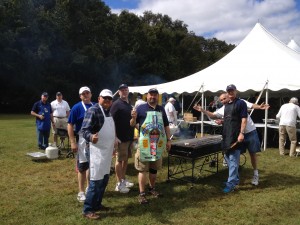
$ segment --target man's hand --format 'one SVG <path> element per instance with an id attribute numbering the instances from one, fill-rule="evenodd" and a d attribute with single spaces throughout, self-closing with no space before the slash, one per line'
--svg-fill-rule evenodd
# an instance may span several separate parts
<path id="1" fill-rule="evenodd" d="M 135 108 L 133 108 L 131 112 L 131 116 L 133 120 L 134 119 L 135 120 L 137 116 L 137 113 Z"/>
<path id="2" fill-rule="evenodd" d="M 198 104 L 196 105 L 194 105 L 193 108 L 198 111 L 201 112 L 202 112 L 202 107 Z"/>
<path id="3" fill-rule="evenodd" d="M 99 137 L 98 136 L 98 132 L 94 134 L 93 133 L 91 140 L 92 138 L 91 142 L 94 144 L 96 144 L 98 141 Z"/>
<path id="4" fill-rule="evenodd" d="M 71 149 L 73 153 L 76 153 L 78 151 L 78 147 L 75 141 L 71 141 Z"/>

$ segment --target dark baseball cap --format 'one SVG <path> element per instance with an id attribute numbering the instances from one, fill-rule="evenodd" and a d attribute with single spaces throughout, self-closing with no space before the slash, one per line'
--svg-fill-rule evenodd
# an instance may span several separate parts
<path id="1" fill-rule="evenodd" d="M 59 96 L 63 94 L 61 92 L 57 92 L 56 95 L 57 96 Z"/>
<path id="2" fill-rule="evenodd" d="M 231 84 L 226 87 L 226 91 L 232 90 L 236 90 L 236 86 L 233 84 Z"/>
<path id="3" fill-rule="evenodd" d="M 43 92 L 42 95 L 43 96 L 47 96 L 48 98 L 48 93 L 47 92 Z"/>
<path id="4" fill-rule="evenodd" d="M 157 89 L 156 88 L 153 88 L 149 89 L 148 93 L 157 93 L 158 94 L 159 93 Z"/>
<path id="5" fill-rule="evenodd" d="M 122 84 L 119 86 L 119 90 L 123 89 L 124 88 L 128 88 L 128 85 L 126 84 Z"/>

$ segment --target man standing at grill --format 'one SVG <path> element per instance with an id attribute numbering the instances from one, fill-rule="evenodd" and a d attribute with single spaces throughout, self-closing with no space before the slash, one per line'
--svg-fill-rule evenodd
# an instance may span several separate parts
<path id="1" fill-rule="evenodd" d="M 57 142 L 57 129 L 60 129 L 67 130 L 67 122 L 70 111 L 70 108 L 68 103 L 64 100 L 63 101 L 63 96 L 61 92 L 57 92 L 56 95 L 56 100 L 52 101 L 51 103 L 51 107 L 53 112 L 53 116 L 54 126 L 52 126 L 54 143 L 54 146 L 56 146 Z"/>
<path id="2" fill-rule="evenodd" d="M 169 151 L 171 147 L 170 133 L 169 122 L 166 115 L 164 108 L 158 104 L 158 89 L 152 88 L 148 91 L 147 98 L 147 104 L 140 105 L 136 110 L 132 110 L 132 119 L 130 120 L 130 124 L 133 128 L 138 123 L 139 131 L 139 135 L 138 148 L 135 157 L 135 167 L 139 172 L 138 176 L 139 188 L 140 193 L 138 199 L 141 204 L 147 204 L 146 194 L 145 189 L 147 177 L 147 172 L 149 172 L 149 187 L 148 194 L 158 198 L 161 194 L 155 189 L 157 173 L 157 170 L 161 168 L 162 164 L 162 152 L 166 149 Z"/>
<path id="3" fill-rule="evenodd" d="M 84 188 L 86 181 L 88 184 L 88 172 L 89 166 L 88 161 L 85 155 L 86 142 L 83 137 L 80 131 L 85 113 L 89 107 L 90 108 L 94 103 L 91 100 L 92 95 L 89 87 L 84 86 L 79 89 L 79 96 L 81 101 L 74 105 L 71 110 L 70 115 L 68 119 L 68 133 L 70 140 L 71 144 L 71 148 L 73 152 L 78 152 L 77 156 L 76 167 L 78 171 L 78 180 L 79 192 L 76 199 L 80 202 L 84 202 L 86 197 L 85 196 L 85 188 Z"/>
<path id="4" fill-rule="evenodd" d="M 243 151 L 245 151 L 247 147 L 251 159 L 251 163 L 254 171 L 254 174 L 252 179 L 251 184 L 257 186 L 259 182 L 259 177 L 257 163 L 257 157 L 256 153 L 261 151 L 260 148 L 260 143 L 256 129 L 255 125 L 250 116 L 248 114 L 247 120 L 247 124 L 245 130 L 245 138 L 243 147 Z M 229 102 L 228 94 L 225 92 L 218 97 L 220 101 L 223 105 L 224 106 L 214 112 L 207 111 L 202 109 L 200 106 L 194 106 L 194 110 L 195 109 L 202 112 L 211 118 L 217 118 L 221 119 L 224 118 L 224 108 L 227 103 Z M 248 101 L 242 99 L 246 104 L 248 109 L 258 109 L 265 110 L 269 108 L 269 105 L 264 103 L 260 105 L 248 102 Z"/>
<path id="5" fill-rule="evenodd" d="M 120 98 L 113 103 L 110 112 L 115 122 L 116 127 L 116 131 L 117 137 L 120 141 L 118 145 L 116 157 L 115 169 L 117 181 L 116 185 L 115 190 L 121 193 L 129 193 L 129 188 L 133 187 L 134 184 L 126 179 L 126 174 L 128 162 L 128 158 L 132 157 L 132 151 L 134 132 L 134 127 L 130 126 L 131 113 L 132 107 L 128 99 L 129 91 L 127 84 L 121 84 L 118 91 Z"/>
<path id="6" fill-rule="evenodd" d="M 246 103 L 242 100 L 236 98 L 237 91 L 235 85 L 232 84 L 227 86 L 226 90 L 228 95 L 229 101 L 224 107 L 224 117 L 222 137 L 223 137 L 222 147 L 225 152 L 224 156 L 227 162 L 229 170 L 229 175 L 227 181 L 223 190 L 224 193 L 228 193 L 234 191 L 235 187 L 239 184 L 239 173 L 238 173 L 240 153 L 243 148 L 244 148 L 243 144 L 248 115 L 247 111 L 247 107 Z"/>

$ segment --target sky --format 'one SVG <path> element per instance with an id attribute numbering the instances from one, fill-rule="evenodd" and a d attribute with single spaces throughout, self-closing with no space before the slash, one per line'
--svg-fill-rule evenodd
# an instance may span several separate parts
<path id="1" fill-rule="evenodd" d="M 300 0 L 103 0 L 106 5 L 110 7 L 112 12 L 118 14 L 124 9 L 141 16 L 144 11 L 151 11 L 156 14 L 159 13 L 170 16 L 173 20 L 180 20 L 187 24 L 189 31 L 193 31 L 196 35 L 208 38 L 216 38 L 225 41 L 229 44 L 239 44 L 253 28 L 258 21 L 270 32 L 281 41 L 286 44 L 292 39 L 300 46 Z"/>

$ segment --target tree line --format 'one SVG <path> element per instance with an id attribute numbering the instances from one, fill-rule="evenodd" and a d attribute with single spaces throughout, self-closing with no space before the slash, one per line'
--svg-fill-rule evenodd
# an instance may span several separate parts
<path id="1" fill-rule="evenodd" d="M 207 39 L 188 30 L 188 26 L 179 20 L 173 20 L 169 16 L 145 11 L 142 16 L 138 16 L 125 10 L 118 15 L 111 12 L 110 8 L 103 2 L 99 0 L 0 0 L 0 87 L 2 91 L 0 99 L 0 112 L 30 112 L 33 103 L 39 99 L 42 92 L 47 91 L 50 95 L 50 100 L 54 100 L 56 91 L 61 91 L 68 102 L 72 105 L 79 100 L 78 91 L 81 86 L 90 86 L 94 95 L 94 101 L 102 88 L 110 88 L 114 93 L 121 82 L 132 86 L 154 84 L 179 79 L 203 69 L 217 61 L 232 50 L 235 46 L 215 38 Z"/>

